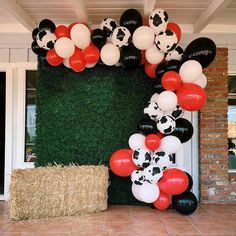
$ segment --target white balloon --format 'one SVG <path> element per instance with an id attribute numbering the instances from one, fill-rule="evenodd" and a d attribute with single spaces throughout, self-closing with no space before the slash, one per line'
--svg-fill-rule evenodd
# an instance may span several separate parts
<path id="1" fill-rule="evenodd" d="M 68 58 L 72 56 L 74 54 L 75 48 L 74 44 L 71 39 L 70 39 L 66 37 L 62 37 L 58 39 L 57 40 L 54 46 L 56 52 L 58 56 L 62 57 L 63 58 Z"/>
<path id="2" fill-rule="evenodd" d="M 150 102 L 156 102 L 157 104 L 157 99 L 159 95 L 158 93 L 154 93 L 150 99 Z"/>
<path id="3" fill-rule="evenodd" d="M 149 17 L 149 23 L 150 27 L 154 30 L 155 34 L 157 34 L 157 35 L 162 31 L 166 29 L 168 22 L 168 16 L 167 12 L 166 12 L 162 9 L 154 9 L 156 10 L 152 11 Z"/>
<path id="4" fill-rule="evenodd" d="M 192 83 L 198 79 L 201 76 L 202 72 L 202 67 L 200 63 L 198 61 L 194 60 L 189 60 L 185 62 L 181 65 L 179 72 L 179 74 L 183 83 Z"/>
<path id="5" fill-rule="evenodd" d="M 132 135 L 131 135 L 128 142 L 129 144 L 129 146 L 132 150 L 143 149 L 147 148 L 145 144 L 145 136 L 141 134 L 137 133 L 136 133 Z"/>
<path id="6" fill-rule="evenodd" d="M 142 186 L 138 185 L 135 185 L 137 184 L 132 183 L 132 185 L 131 189 L 134 196 L 137 200 L 142 201 L 141 197 L 140 196 L 140 187 Z"/>
<path id="7" fill-rule="evenodd" d="M 89 46 L 91 40 L 90 37 L 90 31 L 86 25 L 78 23 L 79 24 L 75 24 L 72 28 L 70 34 L 72 40 L 77 47 L 81 49 L 85 49 L 88 45 Z"/>
<path id="8" fill-rule="evenodd" d="M 139 192 L 139 196 L 142 200 L 144 202 L 148 203 L 152 203 L 157 200 L 158 196 L 159 198 L 160 191 L 158 186 L 156 185 L 158 184 L 151 184 L 146 182 L 142 185 L 141 186 Z"/>
<path id="9" fill-rule="evenodd" d="M 158 164 L 150 164 L 149 166 L 144 169 L 144 173 L 145 181 L 148 181 L 149 183 L 156 184 L 163 175 L 163 172 L 161 168 Z"/>
<path id="10" fill-rule="evenodd" d="M 167 153 L 170 154 L 176 153 L 181 147 L 182 145 L 180 140 L 176 137 L 172 135 L 170 135 L 163 137 L 161 140 L 161 144 L 159 149 L 162 150 Z"/>
<path id="11" fill-rule="evenodd" d="M 205 74 L 202 73 L 200 77 L 195 81 L 194 80 L 194 84 L 196 84 L 203 88 L 205 88 L 207 84 L 207 76 L 206 78 Z"/>
<path id="12" fill-rule="evenodd" d="M 103 63 L 109 66 L 112 66 L 119 62 L 120 56 L 120 52 L 118 48 L 114 45 L 111 43 L 107 43 L 107 44 L 103 46 L 100 53 L 101 59 Z"/>
<path id="13" fill-rule="evenodd" d="M 181 46 L 179 45 L 177 46 L 176 47 L 176 48 L 168 53 L 165 58 L 166 61 L 175 60 L 179 60 L 179 62 L 182 58 L 183 54 L 183 50 Z"/>
<path id="14" fill-rule="evenodd" d="M 63 61 L 64 66 L 68 68 L 71 68 L 69 61 L 69 58 L 65 58 Z"/>
<path id="15" fill-rule="evenodd" d="M 160 93 L 157 99 L 158 106 L 164 111 L 168 111 L 174 109 L 177 105 L 177 101 L 178 101 L 177 97 L 175 93 L 171 91 L 164 91 Z"/>
<path id="16" fill-rule="evenodd" d="M 134 31 L 132 39 L 133 43 L 135 47 L 141 50 L 146 50 L 151 47 L 154 43 L 154 41 L 155 35 L 153 29 L 147 26 L 141 26 Z"/>
<path id="17" fill-rule="evenodd" d="M 163 53 L 159 50 L 157 48 L 155 44 L 153 44 L 150 48 L 145 51 L 145 56 L 147 61 L 151 64 L 157 64 L 161 62 L 164 58 L 164 53 Z"/>
<path id="18" fill-rule="evenodd" d="M 119 26 L 121 27 L 116 27 L 112 34 L 111 38 L 112 42 L 115 46 L 119 47 L 119 48 L 123 46 L 128 46 L 129 42 L 130 42 L 131 34 L 129 30 L 125 27 Z"/>
<path id="19" fill-rule="evenodd" d="M 140 170 L 134 170 L 131 175 L 131 181 L 136 184 L 138 185 L 142 185 L 143 184 L 145 180 L 144 175 L 144 171 L 139 169 Z"/>
<path id="20" fill-rule="evenodd" d="M 90 64 L 86 64 L 86 68 L 92 68 L 98 63 L 92 63 Z"/>

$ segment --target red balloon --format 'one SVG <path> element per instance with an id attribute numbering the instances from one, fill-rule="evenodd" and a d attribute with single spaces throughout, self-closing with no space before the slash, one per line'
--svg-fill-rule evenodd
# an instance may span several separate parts
<path id="1" fill-rule="evenodd" d="M 69 32 L 70 32 L 73 26 L 79 23 L 80 22 L 75 22 L 71 23 L 68 27 Z"/>
<path id="2" fill-rule="evenodd" d="M 123 177 L 127 177 L 131 175 L 134 170 L 138 169 L 138 167 L 133 163 L 132 158 L 133 151 L 130 149 L 119 149 L 112 154 L 109 163 L 110 167 L 113 173 L 119 176 Z"/>
<path id="3" fill-rule="evenodd" d="M 155 149 L 159 148 L 160 144 L 161 144 L 161 140 L 160 136 L 159 136 L 155 134 L 150 134 L 146 136 L 145 140 L 145 144 L 148 149 L 153 150 L 157 150 Z"/>
<path id="4" fill-rule="evenodd" d="M 199 110 L 205 105 L 206 99 L 206 95 L 205 90 L 201 87 L 195 84 L 191 83 L 185 83 L 181 85 L 177 91 L 178 102 L 181 107 L 186 110 L 191 111 L 195 111 Z"/>
<path id="5" fill-rule="evenodd" d="M 56 35 L 57 39 L 62 37 L 66 37 L 70 38 L 70 32 L 68 28 L 64 25 L 59 25 L 55 30 L 54 34 Z"/>
<path id="6" fill-rule="evenodd" d="M 56 53 L 55 49 L 50 49 L 52 50 L 47 51 L 46 58 L 47 62 L 51 65 L 54 66 L 58 66 L 62 63 L 64 59 L 58 56 Z"/>
<path id="7" fill-rule="evenodd" d="M 86 65 L 86 64 L 83 54 L 80 49 L 76 48 L 75 47 L 75 51 L 74 53 L 69 59 L 69 63 L 71 68 L 76 72 L 80 72 L 84 70 Z"/>
<path id="8" fill-rule="evenodd" d="M 177 24 L 173 22 L 169 22 L 167 25 L 167 29 L 168 29 L 175 33 L 178 39 L 178 43 L 180 41 L 181 35 L 181 29 L 178 24 Z"/>
<path id="9" fill-rule="evenodd" d="M 161 139 L 165 136 L 160 132 L 156 134 L 160 139 Z"/>
<path id="10" fill-rule="evenodd" d="M 151 64 L 146 61 L 145 65 L 144 66 L 145 73 L 151 78 L 155 79 L 156 77 L 156 69 L 158 65 L 159 64 Z"/>
<path id="11" fill-rule="evenodd" d="M 88 47 L 83 50 L 83 53 L 86 63 L 91 64 L 97 63 L 99 59 L 100 55 L 99 49 L 92 44 L 91 43 Z"/>
<path id="12" fill-rule="evenodd" d="M 165 75 L 162 76 L 162 80 L 161 80 L 163 87 L 167 90 L 174 91 L 178 89 L 181 84 L 181 79 L 178 73 L 174 71 L 169 71 L 163 74 Z"/>
<path id="13" fill-rule="evenodd" d="M 169 207 L 170 203 L 170 197 L 169 195 L 164 193 L 160 191 L 160 194 L 157 200 L 154 202 L 153 203 L 156 208 L 160 210 L 165 210 Z"/>
<path id="14" fill-rule="evenodd" d="M 189 182 L 187 174 L 183 171 L 179 169 L 173 168 L 169 169 L 168 169 L 163 172 L 163 176 L 159 182 L 158 181 L 158 185 L 161 191 L 167 194 L 174 195 L 178 195 L 182 193 L 187 189 Z"/>
<path id="15" fill-rule="evenodd" d="M 145 50 L 141 50 L 141 60 L 140 65 L 144 65 L 146 63 Z"/>

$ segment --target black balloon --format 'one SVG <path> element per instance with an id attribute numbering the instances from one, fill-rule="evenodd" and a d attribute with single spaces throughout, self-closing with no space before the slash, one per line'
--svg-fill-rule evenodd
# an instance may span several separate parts
<path id="1" fill-rule="evenodd" d="M 45 49 L 39 47 L 36 41 L 33 41 L 31 45 L 31 48 L 34 53 L 38 55 L 44 55 L 45 56 L 47 52 Z"/>
<path id="2" fill-rule="evenodd" d="M 179 72 L 180 66 L 181 66 L 181 62 L 177 60 L 171 60 L 167 62 L 165 66 L 166 66 L 166 71 L 172 71 Z"/>
<path id="3" fill-rule="evenodd" d="M 35 28 L 32 32 L 32 39 L 35 40 L 36 40 L 36 37 L 39 32 L 39 28 Z"/>
<path id="4" fill-rule="evenodd" d="M 187 47 L 183 55 L 183 60 L 186 61 L 191 59 L 194 60 L 198 61 L 202 66 L 204 68 L 206 68 L 214 59 L 216 55 L 216 47 L 215 42 L 210 39 L 205 37 L 201 37 L 192 41 Z"/>
<path id="5" fill-rule="evenodd" d="M 56 25 L 51 20 L 47 19 L 43 19 L 39 24 L 39 30 L 48 29 L 52 32 L 54 32 L 56 28 Z"/>
<path id="6" fill-rule="evenodd" d="M 141 61 L 141 51 L 136 48 L 133 44 L 129 44 L 128 46 L 123 46 L 121 49 L 120 60 L 123 65 L 127 68 L 133 68 L 139 66 Z"/>
<path id="7" fill-rule="evenodd" d="M 106 36 L 104 32 L 102 31 L 104 30 L 99 29 L 95 29 L 91 34 L 91 41 L 92 41 L 94 45 L 101 49 L 105 44 L 106 42 Z"/>
<path id="8" fill-rule="evenodd" d="M 176 137 L 180 139 L 181 143 L 184 143 L 190 140 L 192 137 L 194 131 L 191 122 L 186 119 L 182 118 L 178 118 L 180 119 L 175 120 L 176 124 L 176 126 L 174 130 L 170 135 L 176 136 Z"/>
<path id="9" fill-rule="evenodd" d="M 161 79 L 163 75 L 166 71 L 166 64 L 167 63 L 163 62 L 159 64 L 156 69 L 156 77 L 157 79 Z"/>
<path id="10" fill-rule="evenodd" d="M 165 90 L 162 85 L 161 82 L 161 80 L 154 80 L 153 83 L 153 88 L 154 92 L 159 94 L 160 93 L 164 91 L 165 91 Z"/>
<path id="11" fill-rule="evenodd" d="M 130 31 L 131 35 L 132 35 L 135 30 L 139 27 L 142 26 L 142 17 L 140 13 L 135 9 L 128 9 L 121 15 L 120 20 L 120 26 L 124 26 L 125 27 Z"/>
<path id="12" fill-rule="evenodd" d="M 191 192 L 187 191 L 179 195 L 172 196 L 172 204 L 176 211 L 184 215 L 188 215 L 193 213 L 197 208 L 198 203 L 196 198 L 194 194 Z"/>
<path id="13" fill-rule="evenodd" d="M 193 185 L 193 180 L 191 176 L 188 172 L 184 172 L 186 173 L 188 177 L 188 181 L 189 183 L 187 189 L 184 191 L 190 191 L 192 189 Z"/>
<path id="14" fill-rule="evenodd" d="M 142 118 L 138 124 L 138 131 L 142 132 L 140 133 L 148 134 L 157 133 L 158 131 L 156 124 L 156 122 L 148 117 L 149 116 L 145 116 L 143 119 Z"/>

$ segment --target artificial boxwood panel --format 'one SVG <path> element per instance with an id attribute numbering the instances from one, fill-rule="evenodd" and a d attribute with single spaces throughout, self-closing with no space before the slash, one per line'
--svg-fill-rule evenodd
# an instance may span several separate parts
<path id="1" fill-rule="evenodd" d="M 68 165 L 72 163 L 97 165 L 102 164 L 108 165 L 109 158 L 112 153 L 118 149 L 124 148 L 128 148 L 128 140 L 131 134 L 137 132 L 137 124 L 142 116 L 145 103 L 149 100 L 151 93 L 152 81 L 147 78 L 141 67 L 129 70 L 119 67 L 96 66 L 95 68 L 87 69 L 81 73 L 76 73 L 62 66 L 58 67 L 50 67 L 40 60 L 38 66 L 39 75 L 37 89 L 37 111 L 36 148 L 37 160 L 35 164 L 37 167 L 57 164 L 61 164 Z M 130 178 L 122 178 L 110 173 L 109 199 L 109 203 L 116 204 L 139 204 L 132 196 Z"/>

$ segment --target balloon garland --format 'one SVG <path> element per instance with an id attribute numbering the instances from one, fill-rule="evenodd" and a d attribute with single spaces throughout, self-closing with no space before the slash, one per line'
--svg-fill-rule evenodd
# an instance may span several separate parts
<path id="1" fill-rule="evenodd" d="M 185 215 L 193 213 L 197 207 L 197 199 L 191 191 L 193 183 L 192 177 L 187 173 L 177 168 L 173 168 L 174 154 L 181 148 L 182 144 L 190 140 L 194 131 L 191 122 L 183 118 L 184 111 L 196 111 L 201 109 L 206 101 L 205 87 L 208 81 L 202 70 L 214 60 L 216 53 L 216 45 L 210 38 L 197 38 L 190 43 L 185 50 L 178 44 L 181 38 L 181 30 L 177 23 L 170 22 L 167 12 L 162 9 L 155 9 L 149 16 L 148 26 L 144 25 L 141 14 L 136 9 L 128 9 L 121 15 L 119 25 L 113 18 L 105 18 L 98 29 L 90 30 L 87 25 L 75 22 L 67 27 L 63 25 L 56 26 L 51 20 L 45 19 L 40 22 L 38 27 L 33 30 L 32 35 L 33 41 L 31 47 L 34 53 L 41 57 L 46 58 L 47 63 L 52 66 L 58 66 L 62 64 L 76 72 L 81 72 L 86 68 L 92 68 L 98 63 L 108 66 L 122 66 L 126 68 L 132 68 L 143 65 L 145 72 L 153 81 L 153 86 L 156 92 L 150 99 L 143 111 L 144 115 L 138 124 L 138 132 L 131 135 L 128 141 L 130 149 L 121 149 L 114 152 L 110 158 L 110 169 L 117 175 L 123 177 L 131 176 L 132 184 L 132 193 L 137 200 L 153 204 L 157 209 L 164 210 L 168 208 L 172 200 L 173 207 L 180 213 Z"/>

